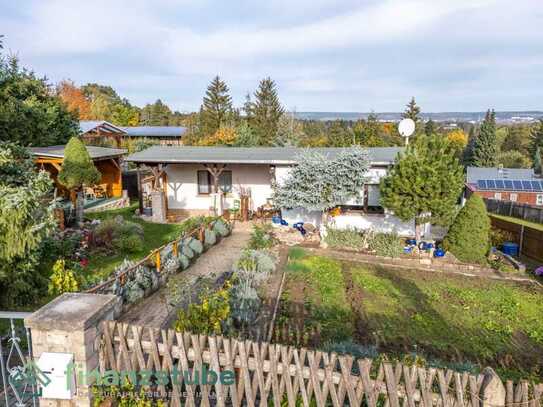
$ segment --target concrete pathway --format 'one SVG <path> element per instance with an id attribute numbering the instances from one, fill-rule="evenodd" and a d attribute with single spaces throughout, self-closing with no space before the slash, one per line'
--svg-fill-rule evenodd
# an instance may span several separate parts
<path id="1" fill-rule="evenodd" d="M 177 279 L 190 282 L 194 282 L 200 278 L 219 276 L 223 273 L 230 271 L 233 264 L 239 257 L 242 251 L 246 246 L 249 240 L 252 227 L 252 223 L 240 223 L 236 222 L 235 226 L 230 236 L 224 239 L 218 244 L 212 247 L 205 252 L 187 269 L 177 274 L 170 276 L 170 281 Z M 118 320 L 122 322 L 149 327 L 162 328 L 166 328 L 170 321 L 171 314 L 176 311 L 168 304 L 167 297 L 168 287 L 164 286 L 156 292 L 135 305 L 122 315 Z"/>

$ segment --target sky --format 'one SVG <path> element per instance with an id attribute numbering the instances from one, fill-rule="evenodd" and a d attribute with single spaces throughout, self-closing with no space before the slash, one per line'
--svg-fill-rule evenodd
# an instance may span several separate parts
<path id="1" fill-rule="evenodd" d="M 287 110 L 342 112 L 399 112 L 413 95 L 425 112 L 501 110 L 543 110 L 543 0 L 269 0 L 259 1 L 251 0 L 91 0 L 0 0 L 0 34 L 4 35 L 5 51 L 18 56 L 22 64 L 54 83 L 67 78 L 79 85 L 91 82 L 110 85 L 134 104 L 142 106 L 159 98 L 172 108 L 184 112 L 198 109 L 209 81 L 217 74 L 227 82 L 236 106 L 241 106 L 247 93 L 253 93 L 260 79 L 270 76 L 277 84 L 280 98 Z"/>

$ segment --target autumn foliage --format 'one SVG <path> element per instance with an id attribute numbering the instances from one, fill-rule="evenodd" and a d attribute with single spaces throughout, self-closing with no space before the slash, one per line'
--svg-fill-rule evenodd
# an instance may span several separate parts
<path id="1" fill-rule="evenodd" d="M 61 100 L 66 104 L 68 111 L 77 113 L 80 120 L 89 120 L 91 117 L 91 106 L 89 101 L 79 87 L 78 89 L 72 81 L 65 80 L 59 83 L 57 87 L 57 93 Z"/>
<path id="2" fill-rule="evenodd" d="M 199 140 L 198 145 L 203 146 L 211 146 L 215 145 L 230 146 L 234 145 L 236 143 L 237 135 L 234 129 L 230 127 L 222 127 L 214 133 Z"/>

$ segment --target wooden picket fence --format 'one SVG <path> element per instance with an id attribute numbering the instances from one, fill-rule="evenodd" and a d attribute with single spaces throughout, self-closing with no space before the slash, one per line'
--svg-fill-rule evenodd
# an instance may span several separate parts
<path id="1" fill-rule="evenodd" d="M 197 385 L 185 383 L 181 374 L 177 379 L 180 383 L 170 388 L 163 385 L 149 389 L 161 395 L 173 406 L 218 405 L 249 406 L 284 405 L 349 406 L 420 407 L 495 407 L 483 398 L 483 376 L 433 368 L 423 368 L 383 362 L 379 364 L 370 359 L 355 360 L 351 357 L 263 342 L 240 341 L 218 336 L 205 336 L 169 330 L 160 330 L 107 321 L 102 323 L 99 353 L 100 370 L 133 371 L 150 370 L 172 372 L 175 367 L 178 371 L 201 371 L 205 367 L 216 372 L 227 370 L 234 371 L 237 376 L 234 384 Z M 522 381 L 515 385 L 509 380 L 506 385 L 506 407 L 542 407 L 543 385 Z"/>

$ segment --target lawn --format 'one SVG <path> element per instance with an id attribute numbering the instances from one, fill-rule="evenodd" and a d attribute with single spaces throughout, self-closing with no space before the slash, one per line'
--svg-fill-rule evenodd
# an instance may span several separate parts
<path id="1" fill-rule="evenodd" d="M 293 318 L 286 303 L 302 300 L 308 310 L 306 316 L 307 324 L 321 326 L 319 342 L 311 344 L 328 350 L 345 349 L 344 342 L 355 343 L 349 347 L 362 354 L 368 354 L 368 349 L 390 358 L 412 360 L 415 354 L 417 360 L 438 366 L 447 366 L 476 372 L 488 365 L 494 366 L 503 378 L 543 378 L 543 320 L 540 307 L 543 300 L 543 293 L 531 286 L 498 281 L 449 275 L 433 272 L 397 269 L 340 261 L 330 258 L 302 254 L 297 248 L 287 267 L 287 276 L 281 309 L 283 322 Z"/>
<path id="2" fill-rule="evenodd" d="M 183 228 L 182 224 L 160 224 L 147 222 L 134 215 L 137 208 L 137 203 L 129 207 L 120 209 L 101 212 L 84 214 L 88 219 L 98 219 L 102 220 L 120 215 L 126 220 L 140 224 L 144 230 L 144 244 L 142 250 L 131 253 L 119 253 L 111 255 L 98 255 L 94 254 L 90 256 L 87 271 L 90 274 L 97 274 L 101 276 L 107 276 L 126 258 L 132 260 L 138 260 L 143 258 L 149 254 L 149 252 L 179 237 Z"/>

